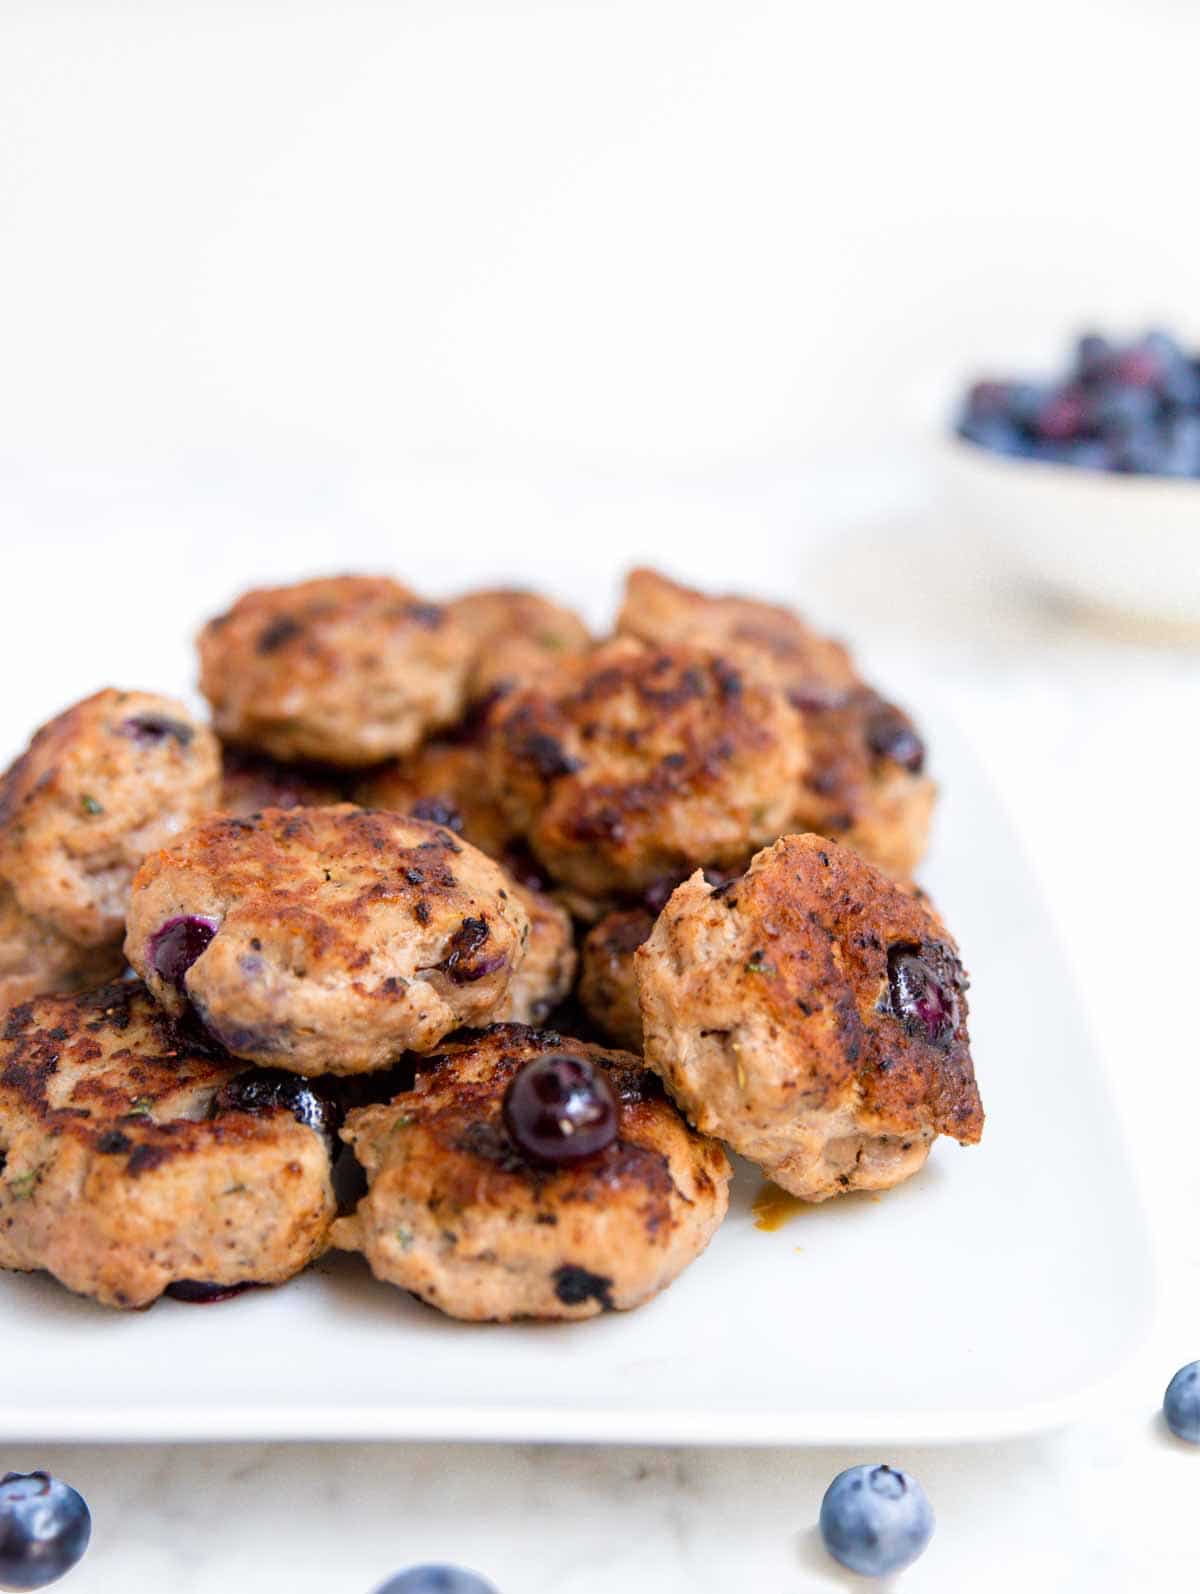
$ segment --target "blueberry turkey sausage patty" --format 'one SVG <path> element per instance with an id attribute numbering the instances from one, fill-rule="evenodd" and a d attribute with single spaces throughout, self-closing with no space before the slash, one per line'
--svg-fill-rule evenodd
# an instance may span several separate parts
<path id="1" fill-rule="evenodd" d="M 0 1043 L 0 1265 L 18 1270 L 46 1269 L 71 1290 L 118 1308 L 146 1306 L 174 1284 L 278 1283 L 295 1275 L 324 1250 L 335 1209 L 330 1177 L 331 1137 L 325 1102 L 302 1081 L 251 1069 L 185 1037 L 139 985 L 126 981 L 80 996 L 44 996 L 11 1010 Z"/>
<path id="2" fill-rule="evenodd" d="M 487 1023 L 504 1007 L 523 956 L 530 921 L 501 867 L 441 826 L 346 804 L 327 808 L 268 810 L 249 818 L 211 817 L 147 860 L 135 880 L 126 945 L 128 959 L 168 1011 L 179 1016 L 191 1005 L 211 1035 L 236 1056 L 301 1073 L 363 1073 L 386 1068 L 402 1050 L 430 1051 L 454 1027 Z"/>
<path id="3" fill-rule="evenodd" d="M 744 877 L 714 890 L 698 874 L 675 891 L 637 957 L 646 1060 L 699 1130 L 721 1137 L 795 1195 L 817 1202 L 851 1189 L 885 1189 L 918 1171 L 938 1133 L 969 1144 L 980 1139 L 983 1117 L 969 1050 L 964 972 L 954 943 L 932 908 L 845 848 L 814 835 L 786 837 L 756 857 Z"/>
<path id="4" fill-rule="evenodd" d="M 131 881 L 142 859 L 217 804 L 221 755 L 215 738 L 181 703 L 154 694 L 107 689 L 70 707 L 36 732 L 29 746 L 0 779 L 0 871 L 23 911 L 82 948 L 119 947 Z"/>
<path id="5" fill-rule="evenodd" d="M 443 1311 L 463 1319 L 582 1318 L 643 1303 L 672 1281 L 705 1247 L 727 1210 L 730 1167 L 720 1146 L 691 1131 L 637 1059 L 543 1031 L 506 1024 L 451 1044 L 394 1102 L 351 1113 L 343 1133 L 367 1173 L 368 1191 L 354 1215 L 335 1224 L 334 1244 L 363 1252 L 376 1276 L 412 1292 Z M 528 1066 L 557 1061 L 566 1069 L 599 1075 L 616 1112 L 616 1132 L 605 1147 L 567 1165 L 549 1166 L 530 1157 L 511 1133 L 504 1103 L 516 1077 Z"/>
<path id="6" fill-rule="evenodd" d="M 642 890 L 666 876 L 677 876 L 696 864 L 737 862 L 784 829 L 806 761 L 803 726 L 782 694 L 717 657 L 685 647 L 647 648 L 629 639 L 618 639 L 581 658 L 564 660 L 555 673 L 501 701 L 493 717 L 488 736 L 488 769 L 493 792 L 510 821 L 557 882 L 594 897 Z"/>
<path id="7" fill-rule="evenodd" d="M 473 653 L 471 637 L 441 608 L 422 601 L 409 589 L 387 578 L 343 576 L 248 592 L 227 612 L 209 622 L 200 635 L 201 687 L 213 708 L 215 726 L 221 737 L 287 761 L 310 760 L 339 766 L 362 767 L 411 750 L 428 731 L 455 720 L 463 706 L 466 673 Z"/>
<path id="8" fill-rule="evenodd" d="M 925 747 L 910 718 L 864 683 L 846 647 L 820 634 L 789 609 L 740 597 L 707 595 L 682 586 L 644 568 L 630 573 L 617 630 L 658 646 L 684 641 L 711 649 L 777 685 L 803 718 L 810 754 L 786 828 L 832 835 L 898 878 L 910 878 L 925 852 L 936 789 L 924 772 Z"/>

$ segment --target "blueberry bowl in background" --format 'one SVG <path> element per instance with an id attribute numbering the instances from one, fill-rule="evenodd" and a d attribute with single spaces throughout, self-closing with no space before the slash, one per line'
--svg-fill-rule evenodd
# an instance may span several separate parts
<path id="1" fill-rule="evenodd" d="M 953 413 L 946 453 L 951 497 L 965 530 L 982 529 L 1003 545 L 1044 585 L 1091 609 L 1191 629 L 1200 627 L 1200 355 L 1166 333 L 1152 332 L 1122 343 L 1091 333 L 1079 338 L 1063 371 L 1044 379 L 989 374 L 966 387 Z"/>

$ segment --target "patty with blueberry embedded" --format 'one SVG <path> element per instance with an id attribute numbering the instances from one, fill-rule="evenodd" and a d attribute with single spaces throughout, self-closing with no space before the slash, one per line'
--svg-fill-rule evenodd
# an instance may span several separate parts
<path id="1" fill-rule="evenodd" d="M 944 1133 L 967 1145 L 980 1139 L 983 1115 L 969 1048 L 965 976 L 955 943 L 927 901 L 904 890 L 850 850 L 815 835 L 788 836 L 756 856 L 744 877 L 714 889 L 698 874 L 674 892 L 646 942 L 636 953 L 646 1059 L 699 1130 L 721 1137 L 792 1194 L 816 1202 L 855 1189 L 883 1189 L 898 1183 L 922 1167 L 934 1138 Z"/>
<path id="2" fill-rule="evenodd" d="M 24 913 L 10 887 L 0 879 L 0 1019 L 12 1005 L 39 994 L 82 990 L 116 977 L 124 966 L 124 956 L 119 944 L 84 948 L 63 936 L 44 921 Z"/>
<path id="3" fill-rule="evenodd" d="M 26 750 L 0 778 L 0 879 L 6 881 L 22 911 L 81 948 L 119 948 L 132 878 L 142 859 L 217 804 L 221 759 L 216 738 L 181 702 L 154 694 L 109 688 L 72 706 L 38 730 Z"/>
<path id="4" fill-rule="evenodd" d="M 148 859 L 135 878 L 125 954 L 158 1000 L 176 1017 L 191 1007 L 214 1037 L 235 1056 L 300 1073 L 364 1073 L 386 1068 L 403 1050 L 428 1051 L 457 1026 L 487 1024 L 508 1001 L 529 932 L 528 916 L 503 869 L 453 833 L 432 823 L 347 805 L 266 811 L 249 817 L 212 816 Z"/>
<path id="5" fill-rule="evenodd" d="M 222 738 L 286 761 L 310 761 L 359 768 L 409 751 L 429 732 L 456 719 L 463 708 L 466 674 L 472 655 L 471 637 L 442 607 L 426 603 L 406 587 L 387 578 L 346 575 L 245 593 L 228 611 L 207 623 L 200 636 L 201 689 L 212 705 L 215 725 Z"/>
<path id="6" fill-rule="evenodd" d="M 719 657 L 686 647 L 650 648 L 623 637 L 584 656 L 561 661 L 553 676 L 513 693 L 496 707 L 488 731 L 488 772 L 492 791 L 509 821 L 558 883 L 592 898 L 639 892 L 665 877 L 681 875 L 696 864 L 740 862 L 757 846 L 777 836 L 786 824 L 806 762 L 804 729 L 782 694 Z"/>
<path id="7" fill-rule="evenodd" d="M 789 609 L 741 597 L 708 595 L 682 586 L 653 571 L 642 569 L 630 573 L 617 629 L 651 644 L 668 645 L 681 641 L 710 648 L 774 682 L 786 694 L 804 721 L 809 757 L 786 828 L 832 835 L 901 880 L 911 876 L 925 853 L 937 788 L 924 772 L 925 746 L 910 718 L 863 682 L 845 645 L 820 634 Z"/>
<path id="8" fill-rule="evenodd" d="M 355 1214 L 334 1225 L 333 1244 L 364 1253 L 375 1275 L 455 1317 L 472 1320 L 585 1317 L 642 1304 L 668 1285 L 705 1248 L 726 1213 L 731 1171 L 722 1147 L 691 1130 L 637 1059 L 545 1031 L 503 1025 L 451 1044 L 417 1076 L 415 1088 L 389 1102 L 350 1113 L 343 1135 L 367 1173 L 368 1189 Z"/>
<path id="9" fill-rule="evenodd" d="M 171 1288 L 183 1294 L 283 1282 L 323 1252 L 336 1209 L 331 1184 L 333 1109 L 317 1089 L 292 1077 L 249 1068 L 182 1032 L 138 984 L 123 981 L 80 996 L 43 996 L 12 1009 L 0 1039 L 0 1267 L 48 1271 L 71 1290 L 114 1307 L 144 1307 Z"/>
<path id="10" fill-rule="evenodd" d="M 586 650 L 592 641 L 586 625 L 575 612 L 537 593 L 519 589 L 494 588 L 471 591 L 447 605 L 452 618 L 471 636 L 473 649 L 467 684 L 468 701 L 478 703 L 503 694 L 537 675 L 560 657 Z"/>

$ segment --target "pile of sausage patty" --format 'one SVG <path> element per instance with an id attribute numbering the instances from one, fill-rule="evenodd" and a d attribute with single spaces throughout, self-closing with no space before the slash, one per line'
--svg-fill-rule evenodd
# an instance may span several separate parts
<path id="1" fill-rule="evenodd" d="M 345 575 L 245 593 L 199 634 L 199 684 L 212 716 L 152 692 L 105 688 L 44 724 L 0 779 L 0 1267 L 50 1273 L 70 1290 L 113 1308 L 144 1308 L 164 1295 L 195 1303 L 286 1282 L 332 1249 L 361 1253 L 375 1278 L 460 1320 L 579 1319 L 645 1304 L 706 1248 L 729 1208 L 732 1150 L 793 1195 L 810 1202 L 895 1185 L 920 1169 L 938 1135 L 976 1143 L 984 1122 L 968 1044 L 966 975 L 956 943 L 916 880 L 936 797 L 916 725 L 861 678 L 849 651 L 784 606 L 692 590 L 651 569 L 633 571 L 611 633 L 597 637 L 571 609 L 529 590 L 485 589 L 437 602 L 386 576 Z"/>

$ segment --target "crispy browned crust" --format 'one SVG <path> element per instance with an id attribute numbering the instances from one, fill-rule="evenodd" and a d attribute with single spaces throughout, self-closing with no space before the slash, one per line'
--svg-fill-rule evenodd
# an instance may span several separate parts
<path id="1" fill-rule="evenodd" d="M 802 724 L 782 694 L 713 655 L 687 648 L 653 649 L 621 638 L 578 660 L 565 660 L 553 679 L 518 692 L 497 706 L 487 739 L 491 788 L 511 822 L 558 881 L 592 897 L 639 890 L 699 863 L 733 863 L 784 828 L 806 760 Z"/>
<path id="2" fill-rule="evenodd" d="M 506 998 L 528 934 L 528 918 L 501 867 L 442 827 L 386 812 L 346 806 L 266 811 L 248 818 L 211 817 L 147 860 L 135 880 L 125 952 L 167 1011 L 180 1013 L 189 1001 L 233 1054 L 300 1073 L 355 1073 L 386 1068 L 403 1048 L 428 1051 L 454 1027 L 488 1022 Z M 216 925 L 211 943 L 185 974 L 186 996 L 153 969 L 152 939 L 169 921 L 187 914 Z"/>
<path id="3" fill-rule="evenodd" d="M 713 890 L 697 875 L 675 892 L 637 958 L 647 1060 L 699 1128 L 723 1137 L 797 1194 L 816 1200 L 849 1188 L 883 1188 L 917 1170 L 934 1135 L 947 1134 L 966 1144 L 980 1139 L 983 1116 L 969 1049 L 965 978 L 955 944 L 927 900 L 905 891 L 851 851 L 816 835 L 788 836 L 757 856 L 744 878 Z M 956 994 L 957 1018 L 952 1031 L 933 1040 L 894 1011 L 888 973 L 889 950 L 917 951 Z"/>
<path id="4" fill-rule="evenodd" d="M 577 990 L 578 1000 L 589 1020 L 615 1044 L 640 1053 L 642 1045 L 642 1024 L 634 953 L 649 936 L 655 923 L 655 913 L 641 907 L 609 913 L 593 926 L 583 940 L 580 951 L 580 975 Z"/>
<path id="5" fill-rule="evenodd" d="M 330 1178 L 330 1151 L 323 1137 L 284 1109 L 214 1111 L 217 1092 L 247 1067 L 183 1034 L 140 985 L 122 981 L 79 996 L 42 997 L 16 1006 L 5 1018 L 0 1051 L 0 1265 L 21 1269 L 46 1268 L 72 1289 L 116 1306 L 144 1306 L 176 1279 L 227 1284 L 278 1282 L 298 1271 L 323 1249 L 334 1210 Z"/>
<path id="6" fill-rule="evenodd" d="M 767 674 L 784 690 L 791 691 L 817 685 L 842 689 L 856 686 L 860 681 L 847 647 L 819 633 L 788 608 L 732 595 L 712 596 L 684 586 L 651 569 L 641 568 L 629 572 L 616 630 L 658 647 L 679 644 L 711 647 L 742 664 Z"/>
<path id="7" fill-rule="evenodd" d="M 534 592 L 518 589 L 497 588 L 472 591 L 448 605 L 452 617 L 472 637 L 473 655 L 467 682 L 467 697 L 473 704 L 505 693 L 526 682 L 563 655 L 581 652 L 591 644 L 587 627 L 575 612 Z"/>
<path id="8" fill-rule="evenodd" d="M 207 623 L 200 636 L 201 688 L 212 705 L 216 727 L 222 737 L 268 753 L 284 761 L 311 760 L 358 768 L 410 750 L 430 730 L 455 720 L 462 708 L 471 641 L 443 608 L 423 602 L 411 590 L 385 577 L 340 576 L 245 593 L 228 612 Z"/>
<path id="9" fill-rule="evenodd" d="M 84 990 L 119 976 L 125 962 L 119 944 L 85 949 L 64 937 L 45 922 L 24 913 L 10 887 L 0 879 L 0 1018 L 14 1005 L 39 994 Z"/>
<path id="10" fill-rule="evenodd" d="M 0 876 L 7 880 L 23 910 L 82 948 L 118 948 L 132 875 L 146 853 L 216 804 L 219 787 L 219 751 L 215 736 L 181 702 L 156 694 L 107 688 L 71 706 L 38 730 L 27 748 L 0 779 Z M 147 725 L 156 726 L 153 736 L 138 728 Z"/>
<path id="11" fill-rule="evenodd" d="M 524 1316 L 580 1318 L 639 1304 L 665 1286 L 703 1248 L 725 1214 L 731 1170 L 721 1147 L 691 1132 L 637 1057 L 520 1025 L 499 1025 L 447 1046 L 417 1077 L 415 1088 L 389 1103 L 352 1113 L 343 1134 L 368 1172 L 369 1190 L 355 1216 L 337 1224 L 333 1243 L 364 1251 L 375 1273 L 458 1317 L 503 1320 Z M 566 1050 L 605 1070 L 621 1102 L 620 1138 L 606 1150 L 569 1168 L 549 1169 L 529 1163 L 510 1141 L 500 1115 L 505 1091 L 521 1065 L 538 1056 Z"/>

